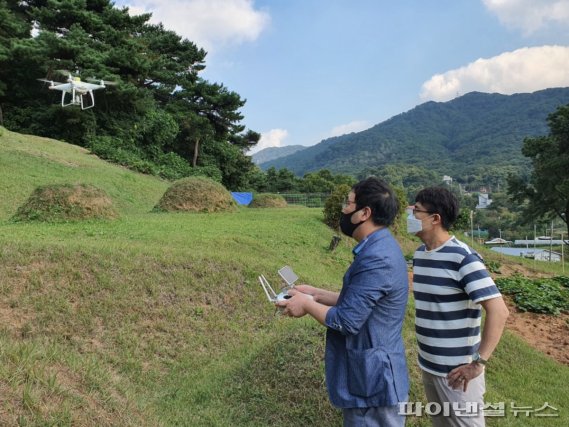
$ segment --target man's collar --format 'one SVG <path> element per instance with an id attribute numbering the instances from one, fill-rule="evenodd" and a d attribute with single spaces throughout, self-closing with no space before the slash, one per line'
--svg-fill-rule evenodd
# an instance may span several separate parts
<path id="1" fill-rule="evenodd" d="M 354 257 L 358 255 L 364 247 L 369 240 L 373 238 L 377 235 L 383 230 L 387 229 L 387 227 L 383 227 L 376 230 L 369 234 L 354 247 L 352 251 Z"/>

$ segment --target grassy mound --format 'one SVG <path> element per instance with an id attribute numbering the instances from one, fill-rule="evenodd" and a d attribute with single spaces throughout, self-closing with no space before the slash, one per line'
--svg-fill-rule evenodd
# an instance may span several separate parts
<path id="1" fill-rule="evenodd" d="M 176 211 L 205 212 L 230 211 L 235 209 L 236 205 L 230 193 L 220 184 L 207 178 L 201 177 L 189 177 L 177 181 L 167 190 L 156 206 L 157 210 L 169 212 Z"/>
<path id="2" fill-rule="evenodd" d="M 35 189 L 41 186 L 57 184 L 76 183 L 90 184 L 105 191 L 112 199 L 114 206 L 121 218 L 134 214 L 146 213 L 153 208 L 168 187 L 170 183 L 152 176 L 145 175 L 128 170 L 123 167 L 105 162 L 81 147 L 46 138 L 12 132 L 2 128 L 0 135 L 0 205 L 0 222 L 6 221 L 13 217 L 20 206 L 24 204 Z"/>
<path id="3" fill-rule="evenodd" d="M 287 207 L 287 202 L 282 196 L 273 194 L 258 194 L 260 195 L 255 195 L 253 200 L 249 206 L 255 208 L 278 208 Z"/>
<path id="4" fill-rule="evenodd" d="M 34 221 L 57 222 L 74 221 L 90 219 L 112 219 L 118 216 L 113 207 L 112 200 L 104 191 L 91 185 L 81 184 L 58 184 L 54 185 L 37 187 L 28 199 L 18 210 L 13 219 L 17 221 Z"/>

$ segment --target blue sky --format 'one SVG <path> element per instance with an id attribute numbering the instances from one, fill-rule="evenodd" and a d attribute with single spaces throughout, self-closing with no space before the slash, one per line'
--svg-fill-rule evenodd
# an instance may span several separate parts
<path id="1" fill-rule="evenodd" d="M 429 100 L 446 101 L 473 90 L 508 94 L 569 86 L 569 0 L 220 0 L 118 0 L 116 6 L 128 6 L 132 13 L 153 12 L 153 20 L 191 40 L 208 52 L 203 78 L 223 84 L 248 100 L 243 110 L 245 126 L 263 134 L 254 152 L 270 146 L 313 145 L 329 137 L 363 130 Z"/>

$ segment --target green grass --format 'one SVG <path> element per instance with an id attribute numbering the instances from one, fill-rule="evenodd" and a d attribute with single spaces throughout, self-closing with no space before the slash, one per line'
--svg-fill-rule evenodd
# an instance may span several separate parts
<path id="1" fill-rule="evenodd" d="M 345 238 L 333 254 L 327 250 L 333 232 L 322 223 L 322 210 L 297 207 L 278 209 L 240 209 L 234 213 L 180 214 L 150 212 L 168 183 L 113 167 L 72 146 L 40 138 L 26 137 L 5 131 L 0 137 L 0 198 L 0 354 L 0 425 L 63 426 L 272 426 L 341 425 L 341 414 L 328 403 L 323 372 L 324 328 L 311 319 L 289 319 L 276 316 L 256 280 L 263 272 L 272 284 L 278 283 L 277 269 L 288 263 L 304 282 L 337 289 L 351 258 L 351 243 Z M 507 417 L 489 420 L 489 425 L 566 426 L 568 416 L 564 401 L 569 369 L 533 350 L 511 334 L 506 334 L 488 368 L 487 401 L 538 407 L 546 401 L 559 409 L 560 417 L 548 419 Z M 119 220 L 50 224 L 13 222 L 8 219 L 36 185 L 68 181 L 88 182 L 110 193 L 122 213 Z M 413 302 L 411 298 L 404 330 L 411 377 L 411 400 L 425 400 L 419 378 L 413 328 Z M 429 425 L 425 418 L 408 420 L 410 426 Z M 417 243 L 406 239 L 401 242 L 407 254 Z M 81 165 L 71 167 L 63 161 Z"/>
<path id="2" fill-rule="evenodd" d="M 83 148 L 50 139 L 14 133 L 1 128 L 0 141 L 0 193 L 3 197 L 0 207 L 0 220 L 7 219 L 14 215 L 18 207 L 24 203 L 35 188 L 41 185 L 66 184 L 91 184 L 105 191 L 113 200 L 115 206 L 121 214 L 132 214 L 151 210 L 168 187 L 168 182 L 130 171 L 122 167 L 113 165 L 103 161 Z"/>

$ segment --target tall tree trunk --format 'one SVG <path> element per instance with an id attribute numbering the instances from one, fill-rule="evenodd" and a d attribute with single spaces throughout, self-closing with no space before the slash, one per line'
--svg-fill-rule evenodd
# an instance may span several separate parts
<path id="1" fill-rule="evenodd" d="M 199 144 L 200 140 L 198 139 L 196 139 L 194 150 L 192 166 L 196 168 L 198 156 L 199 150 Z"/>

